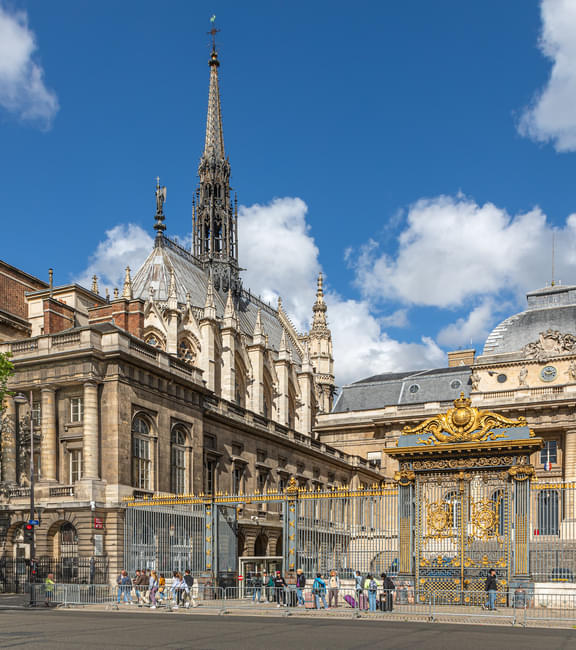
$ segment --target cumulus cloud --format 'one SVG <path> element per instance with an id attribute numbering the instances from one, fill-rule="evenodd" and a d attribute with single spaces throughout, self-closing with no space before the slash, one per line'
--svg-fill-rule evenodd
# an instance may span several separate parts
<path id="1" fill-rule="evenodd" d="M 306 218 L 308 208 L 300 198 L 278 198 L 265 205 L 240 206 L 239 215 L 239 230 L 241 234 L 239 248 L 240 265 L 246 269 L 243 273 L 243 285 L 262 296 L 263 300 L 275 304 L 279 296 L 282 297 L 284 306 L 300 330 L 305 329 L 311 314 L 311 308 L 314 300 L 315 282 L 321 267 L 318 260 L 319 251 L 310 233 Z"/>
<path id="2" fill-rule="evenodd" d="M 89 289 L 94 275 L 98 276 L 101 294 L 106 286 L 111 290 L 115 287 L 122 288 L 125 268 L 129 266 L 135 271 L 141 266 L 152 249 L 153 245 L 153 239 L 144 229 L 137 225 L 128 223 L 118 225 L 105 232 L 105 239 L 99 243 L 95 251 L 91 256 L 87 268 L 80 273 L 76 281 Z"/>
<path id="3" fill-rule="evenodd" d="M 524 112 L 519 124 L 520 133 L 540 142 L 552 142 L 558 152 L 576 151 L 576 115 L 574 108 L 576 100 L 576 4 L 573 0 L 541 0 L 542 31 L 539 46 L 543 54 L 553 62 L 549 78 L 544 86 L 536 95 L 532 103 Z"/>
<path id="4" fill-rule="evenodd" d="M 513 216 L 491 203 L 479 204 L 470 198 L 460 195 L 455 197 L 445 196 L 419 200 L 407 212 L 406 226 L 399 236 L 395 254 L 384 253 L 377 242 L 371 241 L 354 257 L 354 251 L 348 253 L 348 260 L 355 268 L 357 284 L 366 299 L 375 302 L 385 299 L 397 300 L 405 304 L 447 308 L 460 307 L 472 298 L 499 295 L 506 292 L 521 294 L 526 290 L 541 287 L 550 277 L 552 230 L 540 208 Z M 557 237 L 557 266 L 559 277 L 567 279 L 574 275 L 576 222 L 576 215 L 570 215 Z M 487 303 L 474 317 L 477 324 L 481 315 L 487 316 Z M 472 320 L 467 327 L 473 328 Z"/>
<path id="5" fill-rule="evenodd" d="M 37 48 L 35 34 L 29 29 L 27 15 L 24 11 L 11 12 L 0 4 L 0 106 L 10 113 L 25 121 L 33 122 L 44 128 L 49 128 L 53 119 L 59 108 L 57 97 L 53 91 L 47 88 L 44 82 L 44 70 L 34 58 Z"/>
<path id="6" fill-rule="evenodd" d="M 490 298 L 486 298 L 470 311 L 466 317 L 459 318 L 453 323 L 443 328 L 438 334 L 437 339 L 440 344 L 451 347 L 466 346 L 471 345 L 474 341 L 485 340 L 494 323 L 495 315 L 495 306 L 494 301 Z"/>

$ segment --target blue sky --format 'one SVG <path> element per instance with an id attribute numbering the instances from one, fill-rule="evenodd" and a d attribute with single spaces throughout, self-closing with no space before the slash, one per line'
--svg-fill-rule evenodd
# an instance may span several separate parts
<path id="1" fill-rule="evenodd" d="M 247 283 L 270 300 L 280 293 L 298 325 L 305 326 L 317 270 L 325 271 L 341 382 L 387 370 L 444 365 L 444 350 L 470 344 L 480 348 L 488 330 L 504 317 L 522 308 L 525 289 L 543 287 L 550 278 L 551 231 L 558 229 L 557 278 L 576 284 L 575 224 L 567 217 L 576 211 L 576 109 L 576 3 L 566 0 L 486 0 L 482 2 L 407 0 L 400 2 L 197 2 L 0 0 L 0 31 L 13 25 L 0 45 L 0 165 L 4 231 L 2 259 L 44 279 L 52 265 L 58 283 L 87 278 L 94 271 L 112 286 L 126 263 L 137 264 L 149 243 L 154 209 L 154 178 L 159 175 L 168 188 L 167 234 L 186 240 L 190 231 L 190 205 L 203 138 L 207 93 L 210 14 L 217 14 L 225 143 L 232 164 L 233 184 L 244 210 L 239 242 Z M 22 54 L 6 60 L 6 50 Z"/>

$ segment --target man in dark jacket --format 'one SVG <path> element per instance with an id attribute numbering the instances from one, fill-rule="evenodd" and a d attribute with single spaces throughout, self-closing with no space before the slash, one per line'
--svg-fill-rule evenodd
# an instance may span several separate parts
<path id="1" fill-rule="evenodd" d="M 186 584 L 188 588 L 186 591 L 186 597 L 185 608 L 189 608 L 191 602 L 194 607 L 198 606 L 197 605 L 193 597 L 193 591 L 194 579 L 189 569 L 186 569 L 184 574 L 183 579 Z"/>
<path id="2" fill-rule="evenodd" d="M 278 608 L 285 604 L 285 593 L 286 583 L 280 571 L 277 571 L 274 580 L 275 600 Z"/>
<path id="3" fill-rule="evenodd" d="M 306 584 L 306 578 L 302 570 L 303 569 L 298 569 L 296 579 L 296 591 L 298 602 L 298 606 L 305 606 L 305 600 L 303 592 L 305 588 Z"/>
<path id="4" fill-rule="evenodd" d="M 489 574 L 487 577 L 485 585 L 485 590 L 488 594 L 488 609 L 493 611 L 497 610 L 495 606 L 498 586 L 495 569 L 490 569 Z"/>
<path id="5" fill-rule="evenodd" d="M 382 611 L 393 611 L 393 593 L 395 589 L 395 585 L 391 578 L 387 576 L 387 573 L 382 573 L 381 576 L 383 593 L 381 595 L 380 602 L 380 606 Z"/>

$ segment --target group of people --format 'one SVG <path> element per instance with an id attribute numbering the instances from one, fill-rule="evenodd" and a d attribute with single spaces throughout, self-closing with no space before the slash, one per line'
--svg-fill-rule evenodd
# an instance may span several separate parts
<path id="1" fill-rule="evenodd" d="M 277 607 L 290 606 L 303 607 L 307 606 L 305 591 L 307 584 L 307 579 L 302 569 L 298 569 L 295 578 L 287 581 L 282 575 L 281 570 L 271 574 L 265 572 L 253 574 L 248 585 L 252 588 L 252 600 L 257 603 L 268 602 L 275 602 Z M 344 595 L 344 600 L 349 606 L 362 609 L 392 611 L 393 607 L 395 586 L 393 581 L 384 572 L 378 580 L 373 574 L 362 575 L 358 570 L 355 575 L 353 593 Z M 325 577 L 321 572 L 316 573 L 311 585 L 311 598 L 308 602 L 308 606 L 318 609 L 338 608 L 339 604 L 339 597 L 341 590 L 341 582 L 337 571 L 333 570 Z"/>
<path id="2" fill-rule="evenodd" d="M 173 609 L 178 609 L 181 605 L 186 608 L 198 606 L 193 593 L 194 578 L 188 568 L 183 574 L 177 571 L 173 572 L 171 586 L 167 588 L 165 576 L 153 570 L 135 570 L 135 575 L 131 578 L 125 570 L 121 571 L 116 580 L 118 589 L 117 594 L 117 604 L 125 603 L 141 605 L 149 605 L 151 609 L 156 609 L 157 605 L 164 601 L 171 600 Z"/>

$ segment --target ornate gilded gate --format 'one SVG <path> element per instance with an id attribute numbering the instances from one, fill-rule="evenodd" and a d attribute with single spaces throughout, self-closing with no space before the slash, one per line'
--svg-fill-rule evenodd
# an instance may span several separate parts
<path id="1" fill-rule="evenodd" d="M 534 469 L 530 464 L 530 454 L 544 444 L 529 429 L 524 418 L 513 419 L 471 406 L 471 400 L 462 395 L 447 412 L 430 418 L 415 427 L 405 427 L 396 447 L 385 451 L 400 462 L 400 468 L 395 477 L 399 486 L 399 546 L 400 574 L 408 583 L 412 580 L 419 599 L 426 601 L 432 594 L 449 602 L 475 603 L 483 600 L 484 583 L 489 570 L 495 568 L 500 592 L 508 591 L 528 578 L 528 545 L 530 525 L 529 486 Z"/>
<path id="2" fill-rule="evenodd" d="M 486 470 L 461 471 L 455 472 L 424 473 L 418 476 L 416 482 L 415 555 L 416 582 L 422 595 L 442 593 L 446 599 L 453 601 L 473 602 L 481 597 L 477 592 L 483 592 L 486 573 L 490 568 L 496 569 L 500 590 L 506 591 L 510 576 L 511 536 L 511 496 L 510 483 L 502 478 L 501 472 Z"/>

